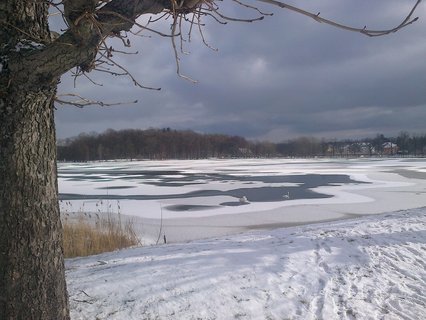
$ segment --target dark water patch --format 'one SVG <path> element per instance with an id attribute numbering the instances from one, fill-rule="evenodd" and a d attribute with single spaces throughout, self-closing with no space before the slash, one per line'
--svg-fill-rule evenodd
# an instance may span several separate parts
<path id="1" fill-rule="evenodd" d="M 307 189 L 303 187 L 258 187 L 254 188 L 242 188 L 231 190 L 226 192 L 226 195 L 234 197 L 239 199 L 245 196 L 249 202 L 271 202 L 284 201 L 298 199 L 305 199 L 328 198 L 332 196 L 323 194 Z"/>
<path id="2" fill-rule="evenodd" d="M 329 198 L 333 196 L 312 191 L 311 189 L 321 186 L 332 186 L 348 184 L 365 184 L 365 182 L 353 180 L 348 175 L 330 175 L 310 174 L 306 175 L 242 176 L 233 176 L 221 174 L 201 175 L 186 175 L 184 179 L 176 177 L 172 179 L 168 177 L 159 182 L 153 182 L 149 183 L 159 186 L 172 186 L 179 187 L 194 184 L 203 184 L 203 182 L 191 180 L 192 178 L 201 179 L 202 176 L 204 180 L 213 179 L 218 182 L 225 182 L 228 184 L 239 182 L 243 184 L 252 184 L 256 182 L 262 182 L 266 184 L 281 184 L 288 183 L 295 184 L 295 186 L 278 186 L 248 187 L 237 188 L 225 191 L 217 190 L 199 190 L 185 193 L 175 194 L 149 195 L 116 195 L 112 194 L 100 195 L 61 193 L 59 196 L 60 200 L 90 200 L 153 200 L 186 199 L 200 197 L 227 196 L 234 197 L 236 201 L 225 202 L 220 205 L 230 206 L 240 205 L 238 199 L 245 197 L 251 202 L 272 202 L 285 201 L 299 199 L 308 199 Z M 102 189 L 109 189 L 113 190 L 113 188 L 102 187 Z"/>
<path id="3" fill-rule="evenodd" d="M 403 177 L 411 179 L 426 179 L 426 172 L 415 171 L 411 170 L 403 169 L 401 169 L 399 170 L 388 171 L 394 173 L 395 173 Z"/>
<path id="4" fill-rule="evenodd" d="M 194 185 L 203 185 L 207 183 L 203 182 L 184 182 L 180 183 L 176 182 L 172 182 L 162 186 L 173 187 L 182 187 Z M 150 185 L 156 185 L 156 183 L 154 182 L 142 182 L 139 184 Z"/>
<path id="5" fill-rule="evenodd" d="M 314 188 L 320 186 L 324 186 L 333 183 L 347 184 L 350 183 L 367 183 L 353 180 L 347 175 L 326 175 L 316 174 L 284 175 L 271 175 L 251 176 L 247 175 L 243 176 L 236 175 L 218 174 L 205 174 L 201 175 L 197 174 L 188 174 L 183 177 L 168 177 L 164 178 L 158 177 L 157 181 L 146 182 L 148 184 L 158 186 L 174 186 L 174 183 L 178 182 L 181 184 L 185 182 L 195 182 L 199 183 L 218 182 L 231 182 L 252 183 L 261 182 L 266 184 L 271 183 L 288 183 L 303 184 L 308 188 Z"/>
<path id="6" fill-rule="evenodd" d="M 247 202 L 243 202 L 237 201 L 239 202 L 224 202 L 219 204 L 222 206 L 239 206 L 248 205 L 249 203 L 250 202 L 245 203 Z"/>
<path id="7" fill-rule="evenodd" d="M 301 199 L 328 198 L 330 196 L 299 187 L 259 187 L 255 188 L 241 188 L 224 191 L 216 190 L 199 190 L 181 194 L 157 195 L 116 195 L 112 194 L 98 195 L 81 194 L 61 193 L 59 196 L 60 200 L 77 200 L 81 199 L 86 200 L 90 199 L 105 200 L 159 200 L 184 199 L 201 197 L 224 196 L 230 196 L 239 199 L 244 196 L 251 202 L 267 202 L 282 201 L 292 199 Z M 289 193 L 289 199 L 286 198 L 287 193 Z"/>
<path id="8" fill-rule="evenodd" d="M 95 189 L 102 190 L 114 190 L 129 189 L 136 188 L 136 186 L 113 186 L 109 187 L 99 187 Z"/>
<path id="9" fill-rule="evenodd" d="M 228 178 L 233 176 L 218 174 L 201 174 L 181 173 L 181 175 L 177 177 L 169 176 L 165 177 L 160 176 L 156 177 L 156 181 L 149 181 L 145 183 L 149 185 L 160 186 L 176 186 L 178 187 L 183 185 L 200 184 L 206 184 L 210 182 L 217 181 L 222 181 Z"/>
<path id="10" fill-rule="evenodd" d="M 172 205 L 170 206 L 164 207 L 170 211 L 180 211 L 178 212 L 185 211 L 194 211 L 207 210 L 217 208 L 220 206 L 199 205 Z"/>
<path id="11" fill-rule="evenodd" d="M 113 181 L 114 179 L 107 177 L 109 178 L 103 177 L 73 177 L 69 178 L 67 177 L 63 177 L 63 179 L 67 181 L 82 182 L 106 182 Z"/>

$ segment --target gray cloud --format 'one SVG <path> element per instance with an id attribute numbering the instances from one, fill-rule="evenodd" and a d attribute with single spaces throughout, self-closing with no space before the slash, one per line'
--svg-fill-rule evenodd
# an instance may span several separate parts
<path id="1" fill-rule="evenodd" d="M 144 85 L 162 87 L 161 91 L 142 90 L 134 86 L 129 78 L 94 74 L 93 80 L 103 83 L 103 87 L 95 86 L 85 79 L 79 79 L 76 90 L 70 77 L 63 76 L 60 92 L 77 92 L 83 96 L 108 102 L 139 100 L 138 104 L 124 105 L 113 107 L 89 107 L 82 109 L 59 106 L 56 114 L 58 137 L 63 138 L 83 132 L 100 131 L 107 129 L 162 127 L 242 135 L 251 138 L 278 141 L 303 135 L 332 138 L 370 136 L 380 133 L 395 135 L 402 130 L 417 133 L 425 133 L 426 105 L 426 62 L 426 42 L 424 38 L 426 23 L 426 8 L 423 3 L 416 14 L 421 17 L 418 22 L 397 33 L 385 37 L 371 38 L 358 34 L 345 32 L 283 10 L 271 9 L 276 15 L 254 23 L 230 23 L 224 26 L 209 20 L 204 33 L 210 45 L 220 48 L 218 52 L 214 52 L 204 46 L 195 33 L 191 43 L 186 45 L 191 55 L 181 55 L 181 72 L 198 80 L 199 84 L 193 84 L 176 76 L 173 51 L 169 39 L 154 36 L 150 38 L 132 38 L 132 50 L 139 51 L 138 55 L 117 56 L 117 61 L 128 69 Z M 367 25 L 372 28 L 391 27 L 402 19 L 414 1 L 383 0 L 374 2 L 363 0 L 344 2 L 330 0 L 319 3 L 307 1 L 297 1 L 298 5 L 331 18 L 357 26 Z M 234 16 L 246 10 L 236 11 L 235 7 L 227 11 Z M 162 22 L 161 27 L 167 29 L 167 24 Z"/>

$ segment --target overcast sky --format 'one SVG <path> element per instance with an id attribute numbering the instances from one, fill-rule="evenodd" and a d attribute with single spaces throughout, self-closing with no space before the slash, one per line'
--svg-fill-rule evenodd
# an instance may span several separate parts
<path id="1" fill-rule="evenodd" d="M 136 79 L 146 86 L 161 87 L 161 91 L 144 90 L 134 86 L 129 78 L 112 76 L 101 73 L 91 75 L 102 87 L 94 85 L 82 78 L 78 79 L 75 89 L 72 77 L 64 75 L 58 93 L 77 93 L 87 98 L 101 100 L 108 103 L 138 100 L 138 104 L 126 104 L 113 107 L 90 106 L 84 109 L 58 105 L 56 114 L 58 138 L 72 137 L 82 132 L 102 132 L 108 128 L 117 129 L 133 128 L 138 129 L 157 128 L 188 129 L 204 133 L 224 133 L 258 140 L 283 141 L 300 136 L 313 136 L 319 138 L 349 138 L 372 137 L 379 133 L 396 136 L 401 131 L 421 134 L 426 133 L 426 3 L 422 3 L 415 14 L 421 20 L 390 36 L 372 38 L 334 28 L 282 9 L 261 5 L 262 10 L 275 13 L 262 21 L 251 23 L 232 22 L 222 26 L 211 19 L 205 19 L 204 35 L 210 45 L 220 49 L 217 53 L 206 47 L 197 35 L 197 29 L 193 30 L 193 40 L 185 46 L 190 55 L 181 55 L 181 72 L 199 81 L 196 85 L 177 76 L 174 55 L 170 39 L 154 35 L 149 38 L 132 37 L 130 51 L 138 51 L 139 55 L 118 55 L 113 58 L 129 70 Z M 313 12 L 321 12 L 321 16 L 357 27 L 366 26 L 371 29 L 394 28 L 408 13 L 415 0 L 330 0 L 314 1 L 300 0 L 288 2 Z M 234 16 L 255 17 L 256 13 L 229 4 L 228 0 L 221 4 L 225 13 Z M 171 22 L 167 21 L 157 26 L 165 30 Z"/>

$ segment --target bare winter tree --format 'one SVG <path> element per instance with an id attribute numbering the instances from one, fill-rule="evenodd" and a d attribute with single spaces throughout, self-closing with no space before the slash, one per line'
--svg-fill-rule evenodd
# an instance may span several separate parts
<path id="1" fill-rule="evenodd" d="M 413 14 L 421 0 L 415 1 L 412 9 L 399 25 L 389 30 L 370 30 L 366 27 L 354 28 L 325 19 L 318 13 L 311 13 L 275 0 L 229 0 L 234 4 L 253 11 L 254 19 L 241 19 L 225 16 L 220 9 L 218 0 L 2 0 L 0 4 L 0 319 L 69 319 L 69 315 L 62 249 L 62 239 L 58 200 L 56 162 L 55 129 L 53 113 L 55 99 L 66 102 L 56 95 L 58 81 L 63 74 L 73 69 L 76 76 L 95 70 L 132 77 L 125 67 L 114 62 L 111 54 L 118 51 L 107 44 L 107 40 L 112 37 L 122 40 L 124 47 L 129 46 L 129 33 L 152 32 L 171 39 L 172 47 L 175 53 L 178 74 L 182 76 L 179 67 L 179 55 L 192 32 L 199 32 L 204 42 L 203 31 L 205 18 L 220 23 L 261 20 L 266 14 L 253 5 L 257 2 L 269 4 L 307 16 L 319 22 L 370 36 L 378 36 L 395 32 L 415 21 Z M 54 9 L 62 15 L 67 26 L 61 35 L 51 33 L 49 27 L 49 15 Z M 168 19 L 172 27 L 167 35 L 156 30 L 156 21 Z M 141 25 L 137 19 L 142 15 L 152 15 L 147 24 Z M 81 99 L 76 105 L 81 106 L 95 102 Z M 131 78 L 136 85 L 143 87 L 137 79 Z M 187 28 L 185 34 L 181 28 Z"/>

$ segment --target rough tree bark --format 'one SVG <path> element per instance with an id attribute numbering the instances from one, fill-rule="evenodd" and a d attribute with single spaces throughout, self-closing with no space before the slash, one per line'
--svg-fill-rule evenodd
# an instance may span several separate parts
<path id="1" fill-rule="evenodd" d="M 55 128 L 54 129 L 52 100 L 56 89 L 52 86 L 34 91 L 14 92 L 0 109 L 1 134 L 0 179 L 1 183 L 0 218 L 0 286 L 1 290 L 0 319 L 68 319 L 68 308 L 64 272 L 64 264 L 62 250 L 62 236 L 57 198 Z"/>
<path id="2" fill-rule="evenodd" d="M 0 78 L 0 249 L 0 319 L 69 319 L 68 301 L 64 273 L 64 263 L 62 251 L 62 236 L 57 197 L 55 132 L 53 112 L 53 103 L 58 78 L 35 76 L 30 64 L 23 64 L 24 59 L 42 47 L 30 41 L 26 42 L 21 39 L 31 37 L 45 43 L 51 40 L 47 22 L 47 4 L 33 1 L 5 1 L 0 6 L 2 24 L 0 34 L 2 64 Z M 27 31 L 24 38 L 18 29 Z M 11 28 L 4 27 L 4 22 L 15 27 Z M 21 70 L 15 71 L 18 65 Z"/>

